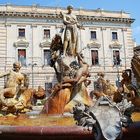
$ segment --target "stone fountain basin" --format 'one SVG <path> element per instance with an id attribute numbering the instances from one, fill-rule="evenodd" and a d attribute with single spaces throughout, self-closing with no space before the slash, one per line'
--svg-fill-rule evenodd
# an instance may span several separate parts
<path id="1" fill-rule="evenodd" d="M 17 117 L 12 116 L 0 117 L 0 140 L 12 140 L 10 139 L 19 140 L 32 140 L 30 139 L 38 140 L 59 139 L 63 140 L 66 139 L 72 139 L 70 140 L 77 139 L 75 140 L 93 139 L 93 135 L 91 131 L 89 131 L 82 127 L 76 126 L 75 121 L 74 121 L 72 116 L 70 115 L 57 115 L 49 116 L 45 115 L 31 116 L 29 117 L 25 115 L 21 115 Z"/>
<path id="2" fill-rule="evenodd" d="M 71 115 L 67 115 L 63 114 L 65 115 L 55 115 L 51 116 L 43 115 L 38 115 L 35 117 L 29 118 L 29 116 L 25 115 L 21 115 L 17 117 L 15 116 L 6 116 L 0 117 L 0 140 L 32 140 L 30 139 L 37 140 L 52 140 L 56 139 L 67 140 L 94 140 L 94 133 L 91 132 L 93 131 L 88 131 L 87 129 L 80 126 L 76 126 L 75 121 L 74 121 L 72 116 Z M 133 117 L 136 121 L 127 129 L 123 129 L 123 135 L 122 140 L 138 140 L 140 136 L 140 112 Z"/>

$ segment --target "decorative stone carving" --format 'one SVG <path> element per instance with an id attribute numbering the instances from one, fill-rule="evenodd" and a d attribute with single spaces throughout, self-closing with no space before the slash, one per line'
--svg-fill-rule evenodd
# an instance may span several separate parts
<path id="1" fill-rule="evenodd" d="M 88 94 L 87 87 L 91 82 L 89 78 L 90 76 L 89 72 L 88 70 L 89 66 L 84 60 L 84 59 L 83 55 L 79 53 L 79 55 L 77 52 L 76 56 L 70 55 L 69 54 L 63 55 L 63 46 L 62 39 L 60 35 L 56 34 L 51 43 L 50 47 L 51 57 L 51 61 L 50 66 L 54 68 L 58 82 L 58 83 L 53 86 L 54 87 L 50 89 L 50 95 L 45 102 L 44 107 L 42 111 L 42 113 L 53 114 L 61 114 L 65 112 L 63 111 L 67 111 L 69 112 L 76 103 L 77 101 L 81 101 L 83 103 L 89 106 L 93 103 L 92 102 Z M 76 57 L 78 58 L 76 60 L 75 56 Z"/>
<path id="2" fill-rule="evenodd" d="M 110 100 L 110 99 L 105 96 L 103 97 L 104 96 L 100 97 L 92 107 L 88 107 L 83 104 L 82 104 L 79 102 L 73 109 L 73 116 L 76 121 L 77 121 L 76 124 L 84 127 L 89 129 L 87 130 L 91 130 L 94 132 L 95 140 L 104 140 L 102 139 L 110 140 L 114 140 L 117 138 L 121 137 L 122 131 L 122 127 L 130 127 L 128 126 L 132 123 L 131 116 L 132 111 L 133 107 L 132 103 L 130 103 L 126 100 L 125 99 L 120 102 L 121 103 L 116 104 Z"/>
<path id="3" fill-rule="evenodd" d="M 96 42 L 97 41 L 93 41 L 89 43 L 86 45 L 90 48 L 100 48 L 101 46 L 102 45 Z"/>
<path id="4" fill-rule="evenodd" d="M 108 46 L 113 49 L 113 48 L 116 49 L 120 49 L 122 47 L 122 43 L 121 45 L 118 41 L 114 41 Z"/>
<path id="5" fill-rule="evenodd" d="M 17 47 L 23 47 L 21 46 L 28 47 L 29 46 L 29 42 L 24 38 L 19 38 L 15 43 L 14 41 L 14 46 Z"/>
<path id="6" fill-rule="evenodd" d="M 23 73 L 20 72 L 20 70 L 21 66 L 19 62 L 15 62 L 14 64 L 13 62 L 13 66 L 12 70 L 5 72 L 0 74 L 0 78 L 3 77 L 5 77 L 7 80 L 4 88 L 0 90 L 0 114 L 3 113 L 1 114 L 5 115 L 9 113 L 12 113 L 17 115 L 20 112 L 24 113 L 22 112 L 30 111 L 30 109 L 32 109 L 33 102 L 37 100 L 35 99 L 41 99 L 45 98 L 45 90 L 40 86 L 38 86 L 38 91 L 34 90 L 36 89 L 29 88 L 29 78 L 27 74 Z"/>
<path id="7" fill-rule="evenodd" d="M 48 38 L 46 39 L 45 39 L 40 43 L 40 47 L 43 48 L 50 48 L 51 42 L 52 41 Z"/>

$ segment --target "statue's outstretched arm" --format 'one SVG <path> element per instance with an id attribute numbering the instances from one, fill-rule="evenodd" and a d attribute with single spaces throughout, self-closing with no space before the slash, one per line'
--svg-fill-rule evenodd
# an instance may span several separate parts
<path id="1" fill-rule="evenodd" d="M 4 77 L 5 76 L 9 75 L 10 72 L 3 72 L 5 73 L 0 73 L 0 78 Z"/>

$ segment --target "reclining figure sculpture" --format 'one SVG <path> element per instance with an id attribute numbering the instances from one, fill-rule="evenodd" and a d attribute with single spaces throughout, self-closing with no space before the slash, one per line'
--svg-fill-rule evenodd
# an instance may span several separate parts
<path id="1" fill-rule="evenodd" d="M 4 77 L 7 76 L 7 79 L 6 84 L 4 88 L 0 90 L 0 108 L 2 112 L 9 113 L 16 113 L 29 111 L 32 107 L 32 101 L 34 98 L 39 99 L 39 98 L 41 99 L 45 97 L 45 90 L 41 88 L 43 87 L 38 86 L 38 91 L 34 90 L 36 89 L 28 88 L 29 84 L 29 79 L 27 75 L 20 72 L 20 70 L 21 66 L 19 62 L 15 62 L 13 65 L 13 69 L 7 72 L 3 73 L 0 74 L 0 77 Z"/>

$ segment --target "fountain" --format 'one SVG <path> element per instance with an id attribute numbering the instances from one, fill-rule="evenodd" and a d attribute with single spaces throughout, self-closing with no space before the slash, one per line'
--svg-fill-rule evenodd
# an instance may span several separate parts
<path id="1" fill-rule="evenodd" d="M 125 139 L 138 139 L 140 128 L 140 122 L 139 114 L 130 116 L 135 105 L 131 97 L 132 102 L 129 102 L 130 100 L 127 95 L 134 95 L 135 89 L 131 88 L 127 90 L 127 94 L 124 91 L 124 87 L 131 83 L 131 78 L 128 84 L 129 75 L 124 75 L 122 82 L 122 86 L 117 89 L 106 80 L 105 81 L 103 73 L 98 73 L 99 78 L 97 81 L 97 87 L 90 94 L 93 98 L 95 95 L 96 99 L 95 103 L 91 98 L 87 90 L 87 86 L 91 83 L 90 79 L 89 66 L 85 61 L 81 50 L 79 50 L 78 43 L 78 29 L 85 29 L 78 22 L 75 15 L 72 14 L 73 6 L 67 6 L 68 13 L 60 13 L 60 16 L 63 20 L 65 27 L 63 43 L 61 35 L 56 34 L 52 41 L 50 48 L 51 54 L 51 67 L 54 68 L 58 83 L 55 84 L 52 89 L 48 90 L 49 96 L 45 99 L 45 91 L 42 87 L 38 86 L 38 90 L 29 87 L 29 80 L 26 74 L 20 73 L 20 65 L 18 62 L 13 64 L 13 68 L 10 72 L 0 75 L 0 77 L 8 75 L 8 80 L 5 88 L 0 91 L 0 107 L 1 111 L 0 118 L 0 139 L 28 139 L 32 138 L 36 140 L 39 139 L 78 139 L 83 140 L 90 139 L 103 140 L 101 139 L 115 140 L 116 138 Z M 37 111 L 34 107 L 34 103 L 36 99 L 44 99 L 43 109 Z M 134 72 L 135 74 L 137 64 L 133 57 L 132 63 Z"/>

